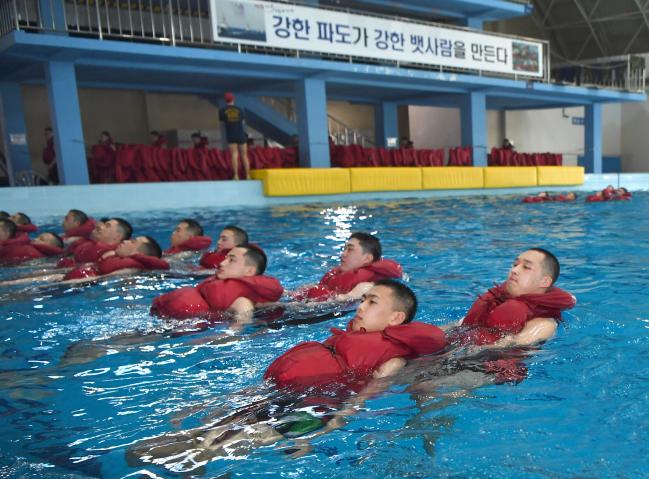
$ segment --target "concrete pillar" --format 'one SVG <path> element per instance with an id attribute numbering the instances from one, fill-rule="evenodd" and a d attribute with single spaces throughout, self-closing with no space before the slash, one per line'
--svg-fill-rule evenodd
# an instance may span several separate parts
<path id="1" fill-rule="evenodd" d="M 392 102 L 382 102 L 375 105 L 375 143 L 377 147 L 387 147 L 387 138 L 393 137 L 398 139 L 399 134 L 398 113 L 397 104 Z"/>
<path id="2" fill-rule="evenodd" d="M 45 64 L 46 76 L 46 82 L 49 100 L 50 114 L 55 141 L 55 146 L 60 184 L 89 184 L 89 179 L 78 95 L 75 69 L 73 63 L 67 62 L 50 61 Z"/>
<path id="3" fill-rule="evenodd" d="M 584 148 L 584 157 L 586 170 L 598 174 L 602 174 L 602 105 L 597 103 L 585 106 Z"/>
<path id="4" fill-rule="evenodd" d="M 8 82 L 4 82 L 0 84 L 0 112 L 2 120 L 2 131 L 4 147 L 4 153 L 7 160 L 7 171 L 9 179 L 11 185 L 14 185 L 14 174 L 21 171 L 30 171 L 33 169 L 27 142 L 26 127 L 23 110 L 21 85 L 18 83 Z"/>
<path id="5" fill-rule="evenodd" d="M 327 110 L 326 88 L 324 80 L 307 78 L 302 80 L 298 80 L 295 85 L 295 92 L 299 146 L 299 163 L 301 167 L 330 168 L 330 157 L 328 137 Z"/>
<path id="6" fill-rule="evenodd" d="M 473 148 L 472 157 L 474 166 L 487 166 L 487 129 L 486 106 L 486 95 L 481 92 L 469 92 L 463 96 L 460 107 L 461 113 L 461 134 L 462 146 L 470 146 Z"/>

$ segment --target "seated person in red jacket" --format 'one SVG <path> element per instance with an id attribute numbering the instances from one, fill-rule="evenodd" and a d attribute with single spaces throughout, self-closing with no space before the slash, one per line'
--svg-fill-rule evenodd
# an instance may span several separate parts
<path id="1" fill-rule="evenodd" d="M 257 246 L 247 244 L 232 248 L 228 253 L 225 260 L 220 264 L 216 276 L 208 278 L 195 287 L 186 287 L 166 293 L 154 299 L 150 313 L 162 317 L 181 319 L 196 317 L 220 317 L 224 311 L 232 311 L 239 314 L 248 314 L 260 303 L 276 302 L 284 292 L 278 280 L 272 277 L 263 275 L 266 268 L 267 260 L 265 253 Z"/>
<path id="2" fill-rule="evenodd" d="M 94 219 L 88 217 L 86 213 L 77 209 L 70 209 L 63 220 L 62 226 L 64 231 L 63 238 L 66 245 L 71 244 L 81 239 L 90 240 L 93 232 L 96 226 L 96 223 Z"/>
<path id="3" fill-rule="evenodd" d="M 172 233 L 171 238 L 171 246 L 163 252 L 166 255 L 176 255 L 185 252 L 195 252 L 207 249 L 211 243 L 211 237 L 205 236 L 202 226 L 195 220 L 186 218 L 180 221 Z"/>
<path id="4" fill-rule="evenodd" d="M 150 132 L 150 134 L 151 146 L 159 148 L 166 148 L 167 144 L 167 141 L 165 136 L 156 130 L 154 130 Z"/>
<path id="5" fill-rule="evenodd" d="M 10 219 L 16 224 L 17 228 L 17 235 L 24 235 L 26 236 L 37 231 L 38 227 L 32 223 L 30 218 L 26 214 L 21 212 L 18 212 L 10 216 Z"/>
<path id="6" fill-rule="evenodd" d="M 92 240 L 81 239 L 74 243 L 68 248 L 67 253 L 74 255 L 70 258 L 63 258 L 59 263 L 58 267 L 70 267 L 77 264 L 97 262 L 107 251 L 115 250 L 121 242 L 130 238 L 132 234 L 132 227 L 127 221 L 121 218 L 111 218 L 104 221 L 97 222 L 94 230 L 92 234 Z"/>
<path id="7" fill-rule="evenodd" d="M 62 239 L 54 233 L 50 232 L 46 232 L 41 234 L 35 239 L 27 243 L 10 245 L 0 249 L 0 261 L 13 264 L 29 260 L 61 255 L 64 252 Z"/>
<path id="8" fill-rule="evenodd" d="M 237 246 L 248 244 L 249 241 L 247 232 L 238 226 L 232 225 L 227 225 L 220 233 L 217 243 L 217 249 L 211 252 L 208 252 L 203 255 L 200 260 L 200 265 L 202 268 L 215 269 L 222 263 L 231 249 Z"/>
<path id="9" fill-rule="evenodd" d="M 416 295 L 406 286 L 395 280 L 379 280 L 366 294 L 345 331 L 332 327 L 333 335 L 322 343 L 313 341 L 298 344 L 274 360 L 263 375 L 273 386 L 288 389 L 281 392 L 267 392 L 270 398 L 259 400 L 260 392 L 251 395 L 255 401 L 237 411 L 227 413 L 206 426 L 144 440 L 129 449 L 126 457 L 131 465 L 140 461 L 153 462 L 158 458 L 169 458 L 162 463 L 167 467 L 188 466 L 187 455 L 191 454 L 191 467 L 196 467 L 218 456 L 246 453 L 251 449 L 322 429 L 327 421 L 309 414 L 305 410 L 317 411 L 324 404 L 336 415 L 349 415 L 352 411 L 339 411 L 350 394 L 358 404 L 381 389 L 371 380 L 393 375 L 409 359 L 442 351 L 447 343 L 442 330 L 432 325 L 413 321 L 417 307 Z M 328 424 L 321 432 L 325 432 L 341 425 L 339 420 L 337 425 Z M 306 398 L 301 393 L 308 387 L 310 392 Z"/>
<path id="10" fill-rule="evenodd" d="M 527 346 L 543 342 L 549 339 L 555 334 L 562 311 L 574 307 L 576 300 L 572 295 L 553 285 L 559 276 L 560 268 L 558 260 L 553 254 L 543 248 L 533 248 L 520 254 L 513 263 L 505 282 L 490 289 L 476 300 L 459 326 L 449 333 L 449 341 L 462 345 L 471 344 L 480 346 L 487 345 L 498 347 Z"/>
<path id="11" fill-rule="evenodd" d="M 359 299 L 372 285 L 377 280 L 389 278 L 399 278 L 403 275 L 401 265 L 392 260 L 381 258 L 382 248 L 378 237 L 362 232 L 355 232 L 350 237 L 345 246 L 341 255 L 340 265 L 326 273 L 317 285 L 304 287 L 296 291 L 296 297 L 317 300 L 322 300 L 334 297 L 338 300 Z"/>

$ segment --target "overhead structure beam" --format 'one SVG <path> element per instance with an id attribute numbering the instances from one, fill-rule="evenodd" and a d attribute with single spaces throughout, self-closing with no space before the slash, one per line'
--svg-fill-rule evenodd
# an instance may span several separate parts
<path id="1" fill-rule="evenodd" d="M 580 13 L 584 18 L 590 31 L 591 35 L 596 43 L 601 52 L 603 57 L 609 56 L 608 50 L 604 46 L 592 24 L 589 17 L 586 12 L 580 0 L 572 0 Z M 583 46 L 577 58 L 578 59 L 583 51 Z"/>
<path id="2" fill-rule="evenodd" d="M 649 31 L 649 18 L 644 10 L 642 5 L 641 5 L 639 0 L 634 0 L 634 2 L 638 8 L 639 11 L 643 19 L 644 25 Z M 630 50 L 632 46 L 635 42 L 637 38 L 643 30 L 643 24 L 638 29 L 625 48 L 624 53 L 627 54 Z M 645 6 L 649 4 L 649 0 Z"/>

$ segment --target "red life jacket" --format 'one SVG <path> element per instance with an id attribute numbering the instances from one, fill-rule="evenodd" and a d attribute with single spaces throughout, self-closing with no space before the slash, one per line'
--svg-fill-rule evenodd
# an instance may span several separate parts
<path id="1" fill-rule="evenodd" d="M 207 252 L 201 257 L 200 262 L 200 266 L 207 269 L 216 269 L 225 259 L 230 250 L 231 249 L 225 249 L 221 250 L 216 250 L 212 252 Z"/>
<path id="2" fill-rule="evenodd" d="M 63 235 L 63 238 L 78 237 L 84 238 L 89 240 L 90 236 L 94 229 L 96 225 L 95 219 L 89 218 L 86 222 L 78 226 L 71 229 Z"/>
<path id="3" fill-rule="evenodd" d="M 25 234 L 30 234 L 36 232 L 39 228 L 35 225 L 30 223 L 24 225 L 20 224 L 16 224 L 16 229 L 18 235 L 18 233 Z"/>
<path id="4" fill-rule="evenodd" d="M 31 243 L 27 244 L 16 244 L 0 249 L 0 259 L 7 262 L 16 262 L 46 257 L 59 255 L 63 253 L 63 249 L 51 245 L 36 243 Z"/>
<path id="5" fill-rule="evenodd" d="M 548 197 L 533 196 L 529 196 L 524 198 L 523 198 L 522 202 L 525 203 L 537 203 L 542 202 L 549 201 Z"/>
<path id="6" fill-rule="evenodd" d="M 292 348 L 272 362 L 264 374 L 264 379 L 271 379 L 279 386 L 305 387 L 349 380 L 361 380 L 370 376 L 376 368 L 388 360 L 399 357 L 409 358 L 438 352 L 444 348 L 447 343 L 444 332 L 436 326 L 419 322 L 390 326 L 379 332 L 352 331 L 350 321 L 345 332 L 332 327 L 332 335 L 324 343 L 314 342 L 303 342 Z"/>
<path id="7" fill-rule="evenodd" d="M 312 287 L 303 292 L 298 293 L 298 297 L 305 297 L 311 299 L 324 299 L 336 294 L 344 294 L 349 292 L 358 284 L 364 282 L 374 282 L 381 279 L 392 278 L 400 278 L 403 272 L 400 264 L 392 260 L 386 259 L 382 259 L 360 268 L 349 271 L 342 271 L 339 266 L 326 273 L 320 281 L 318 285 Z"/>
<path id="8" fill-rule="evenodd" d="M 164 254 L 167 255 L 175 254 L 186 251 L 200 251 L 208 248 L 213 240 L 208 236 L 195 236 L 190 238 L 181 244 L 176 246 L 173 246 L 164 251 Z"/>
<path id="9" fill-rule="evenodd" d="M 131 268 L 141 270 L 169 270 L 169 264 L 164 260 L 156 257 L 139 254 L 135 254 L 128 257 L 111 256 L 100 260 L 95 263 L 78 267 L 69 272 L 65 275 L 64 280 L 86 278 L 101 275 L 106 275 L 121 270 Z"/>
<path id="10" fill-rule="evenodd" d="M 164 294 L 154 299 L 151 309 L 151 314 L 163 317 L 182 319 L 193 317 L 210 317 L 227 310 L 238 297 L 246 297 L 254 303 L 274 302 L 278 300 L 283 292 L 283 288 L 277 279 L 267 276 L 260 275 L 248 277 L 221 280 L 217 278 L 211 278 L 202 282 L 196 287 L 188 287 L 175 290 Z"/>
<path id="11" fill-rule="evenodd" d="M 539 317 L 561 319 L 561 311 L 572 308 L 576 303 L 575 297 L 560 288 L 552 287 L 545 293 L 539 294 L 526 294 L 513 298 L 506 292 L 504 283 L 488 290 L 485 294 L 478 297 L 463 320 L 462 324 L 453 335 L 453 342 L 458 342 L 462 344 L 489 344 L 495 342 L 506 334 L 518 334 L 529 320 Z"/>
<path id="12" fill-rule="evenodd" d="M 560 195 L 555 195 L 550 198 L 550 201 L 561 202 L 567 202 L 574 201 L 574 199 L 570 199 L 566 196 L 568 195 L 558 194 Z"/>
<path id="13" fill-rule="evenodd" d="M 48 139 L 46 142 L 46 146 L 43 150 L 42 155 L 42 161 L 48 166 L 54 162 L 56 157 L 54 146 L 54 142 L 53 139 Z"/>
<path id="14" fill-rule="evenodd" d="M 596 195 L 598 194 L 591 194 L 593 195 L 588 195 L 586 198 L 586 202 L 599 202 L 606 201 L 606 198 L 602 196 Z"/>
<path id="15" fill-rule="evenodd" d="M 4 248 L 12 246 L 29 244 L 31 240 L 25 235 L 21 235 L 19 236 L 15 236 L 12 238 L 2 241 L 0 241 L 0 249 L 4 249 Z"/>
<path id="16" fill-rule="evenodd" d="M 99 261 L 106 252 L 115 250 L 119 244 L 111 244 L 95 241 L 90 241 L 83 243 L 74 249 L 74 259 L 77 264 L 95 262 Z"/>

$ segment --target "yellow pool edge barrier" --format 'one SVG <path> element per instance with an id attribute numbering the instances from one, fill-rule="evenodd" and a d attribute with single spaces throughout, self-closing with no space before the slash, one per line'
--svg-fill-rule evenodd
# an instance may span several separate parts
<path id="1" fill-rule="evenodd" d="M 352 192 L 396 191 L 422 190 L 422 175 L 421 168 L 417 167 L 355 167 L 349 168 L 350 174 Z"/>
<path id="2" fill-rule="evenodd" d="M 545 186 L 581 185 L 585 182 L 584 168 L 579 166 L 481 167 L 365 167 L 343 168 L 286 168 L 255 170 L 251 171 L 251 178 L 263 181 L 263 191 L 265 196 L 286 196 L 343 194 L 359 192 L 438 190 L 532 187 Z"/>

